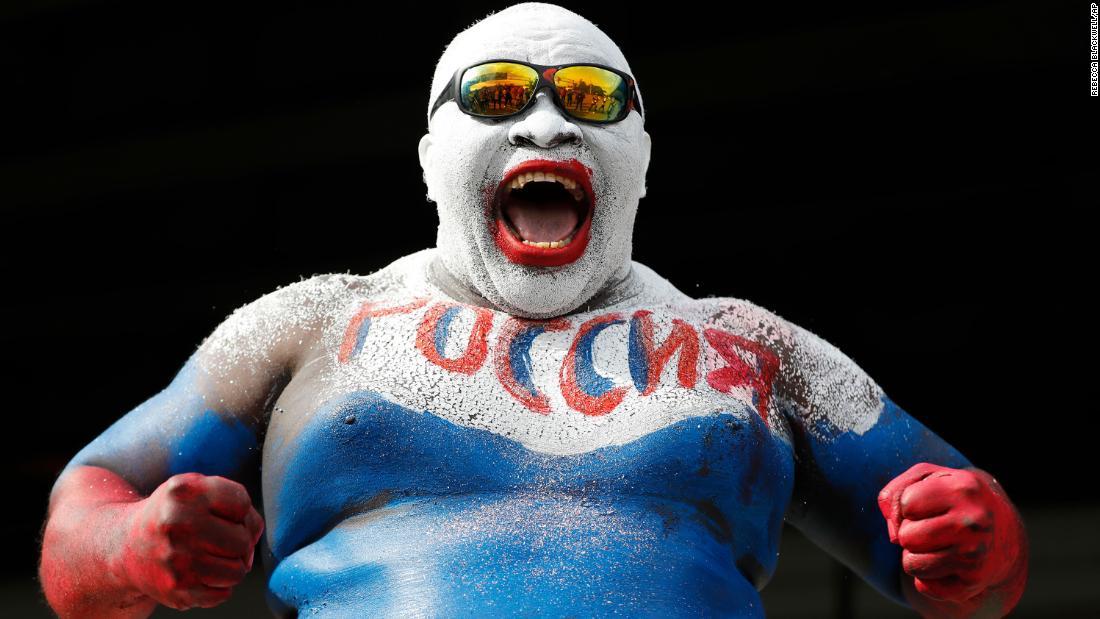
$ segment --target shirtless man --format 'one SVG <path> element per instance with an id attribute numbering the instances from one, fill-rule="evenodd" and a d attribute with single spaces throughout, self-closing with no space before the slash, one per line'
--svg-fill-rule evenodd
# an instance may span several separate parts
<path id="1" fill-rule="evenodd" d="M 632 227 L 651 151 L 642 100 L 627 62 L 613 41 L 585 19 L 557 7 L 530 3 L 499 12 L 458 35 L 440 58 L 431 90 L 429 131 L 418 147 L 430 198 L 439 210 L 438 247 L 405 257 L 371 276 L 323 275 L 282 288 L 236 311 L 206 340 L 165 390 L 122 418 L 77 455 L 53 488 L 40 571 L 48 601 L 64 617 L 146 617 L 159 603 L 180 609 L 221 603 L 251 567 L 258 539 L 269 568 L 269 600 L 280 616 L 763 616 L 759 591 L 775 570 L 782 523 L 788 520 L 885 594 L 931 617 L 1002 616 L 1017 603 L 1026 577 L 1026 539 L 1017 513 L 996 481 L 896 406 L 850 359 L 814 335 L 744 300 L 690 298 L 630 256 Z M 535 88 L 508 109 L 478 110 L 469 86 L 488 81 Z M 581 80 L 616 99 L 604 114 L 564 108 Z M 245 486 L 261 480 L 251 499 Z"/>

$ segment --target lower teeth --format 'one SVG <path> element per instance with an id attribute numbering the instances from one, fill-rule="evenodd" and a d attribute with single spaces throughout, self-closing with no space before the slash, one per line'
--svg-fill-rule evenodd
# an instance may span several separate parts
<path id="1" fill-rule="evenodd" d="M 542 248 L 550 248 L 555 249 L 564 247 L 570 243 L 573 239 L 573 235 L 570 236 L 562 240 L 550 242 L 529 241 L 521 238 L 523 244 L 530 246 Z"/>

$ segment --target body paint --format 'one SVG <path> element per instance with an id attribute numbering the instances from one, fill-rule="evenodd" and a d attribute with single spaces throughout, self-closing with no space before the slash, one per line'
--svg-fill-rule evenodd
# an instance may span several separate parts
<path id="1" fill-rule="evenodd" d="M 768 424 L 768 413 L 774 381 L 779 369 L 779 360 L 775 353 L 754 341 L 717 329 L 706 329 L 703 334 L 708 344 L 719 353 L 727 366 L 710 371 L 707 375 L 707 381 L 710 386 L 720 392 L 727 393 L 735 388 L 743 387 L 751 389 L 757 410 L 763 420 Z M 747 352 L 753 355 L 755 363 L 750 364 L 741 358 L 741 351 Z"/>
<path id="2" fill-rule="evenodd" d="M 436 242 L 443 266 L 461 283 L 509 314 L 529 318 L 551 318 L 569 313 L 629 272 L 633 224 L 639 201 L 644 194 L 650 147 L 641 114 L 632 111 L 623 121 L 614 124 L 585 126 L 564 116 L 551 102 L 548 93 L 542 91 L 524 114 L 491 122 L 465 115 L 453 101 L 438 108 L 429 123 L 429 133 L 421 143 L 420 159 L 430 200 L 437 204 L 440 222 Z M 430 91 L 432 102 L 458 69 L 491 59 L 512 58 L 548 65 L 572 62 L 593 62 L 633 73 L 617 45 L 588 20 L 561 8 L 548 5 L 521 5 L 502 10 L 455 37 L 439 60 Z M 576 240 L 561 251 L 541 251 L 513 241 L 496 221 L 493 199 L 507 172 L 538 161 L 581 166 L 591 171 L 591 195 L 594 208 L 586 221 L 586 243 Z"/>
<path id="3" fill-rule="evenodd" d="M 654 341 L 652 310 L 640 310 L 635 312 L 631 320 L 630 335 L 630 370 L 636 389 L 643 395 L 649 395 L 656 389 L 666 363 L 676 351 L 681 351 L 677 367 L 677 379 L 682 387 L 691 388 L 695 386 L 697 372 L 696 367 L 699 354 L 698 337 L 694 328 L 680 319 L 674 319 L 672 330 L 663 342 L 656 346 Z"/>
<path id="4" fill-rule="evenodd" d="M 347 363 L 350 359 L 359 354 L 363 347 L 371 325 L 371 319 L 379 317 L 411 312 L 426 305 L 427 299 L 416 299 L 402 305 L 387 307 L 380 307 L 374 302 L 366 302 L 348 324 L 338 357 L 340 363 Z"/>
<path id="5" fill-rule="evenodd" d="M 452 304 L 438 303 L 428 309 L 417 331 L 416 346 L 428 361 L 446 370 L 463 374 L 474 374 L 484 362 L 488 351 L 488 334 L 492 326 L 493 312 L 486 309 Z M 452 322 L 463 308 L 473 311 L 476 317 L 464 351 L 457 357 L 449 358 L 444 355 Z"/>
<path id="6" fill-rule="evenodd" d="M 596 339 L 604 329 L 625 323 L 621 314 L 609 314 L 591 319 L 580 326 L 562 365 L 560 383 L 562 392 L 569 406 L 585 415 L 594 416 L 604 415 L 612 411 L 623 399 L 627 391 L 627 387 L 615 385 L 613 380 L 599 374 L 594 366 L 593 349 Z"/>
<path id="7" fill-rule="evenodd" d="M 566 318 L 547 321 L 531 321 L 510 317 L 505 323 L 497 340 L 494 350 L 494 365 L 497 377 L 504 389 L 530 410 L 547 416 L 551 410 L 548 398 L 535 385 L 532 376 L 531 346 L 538 336 L 548 331 L 562 331 L 569 328 L 570 323 Z"/>
<path id="8" fill-rule="evenodd" d="M 602 615 L 611 607 L 628 614 L 661 613 L 672 617 L 724 614 L 762 616 L 756 591 L 775 568 L 784 507 L 791 491 L 793 460 L 789 445 L 770 434 L 756 415 L 721 413 L 683 420 L 631 442 L 569 457 L 532 452 L 515 441 L 493 433 L 455 425 L 429 412 L 405 408 L 374 392 L 356 392 L 323 404 L 295 446 L 276 456 L 286 461 L 280 489 L 267 503 L 272 549 L 277 563 L 270 580 L 271 593 L 303 615 L 316 612 L 323 616 L 386 616 L 412 608 L 432 616 L 472 616 L 485 609 L 550 614 Z"/>

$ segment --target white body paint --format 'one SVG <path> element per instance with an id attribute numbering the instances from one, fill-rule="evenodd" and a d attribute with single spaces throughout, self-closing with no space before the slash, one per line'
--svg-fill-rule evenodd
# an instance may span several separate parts
<path id="1" fill-rule="evenodd" d="M 624 278 L 629 269 L 633 225 L 639 199 L 645 194 L 645 174 L 649 162 L 650 140 L 640 115 L 634 111 L 623 121 L 608 125 L 594 125 L 568 120 L 554 105 L 548 92 L 542 91 L 531 108 L 519 116 L 498 120 L 478 119 L 465 114 L 451 101 L 437 110 L 419 149 L 429 199 L 437 203 L 440 221 L 437 242 L 444 266 L 465 286 L 476 291 L 495 306 L 514 315 L 536 318 L 556 316 L 575 310 L 611 282 Z M 575 262 L 561 267 L 529 267 L 509 262 L 494 243 L 492 217 L 486 206 L 486 195 L 497 187 L 506 171 L 532 158 L 559 161 L 575 159 L 591 170 L 595 202 L 590 241 L 584 254 Z M 521 4 L 492 15 L 456 36 L 439 60 L 433 80 L 430 101 L 434 100 L 457 70 L 491 59 L 516 59 L 544 65 L 589 62 L 615 67 L 633 75 L 621 51 L 604 33 L 582 17 L 550 4 Z M 577 139 L 548 148 L 539 147 L 559 135 Z M 517 136 L 531 137 L 531 143 L 517 143 Z"/>
<path id="2" fill-rule="evenodd" d="M 437 109 L 419 149 L 430 199 L 437 202 L 440 220 L 437 249 L 420 252 L 367 277 L 338 275 L 306 281 L 279 291 L 236 313 L 207 343 L 227 365 L 302 341 L 313 341 L 308 361 L 285 391 L 306 401 L 280 403 L 297 408 L 299 428 L 323 403 L 362 390 L 378 391 L 407 408 L 429 412 L 459 425 L 487 430 L 518 441 L 531 450 L 553 454 L 575 454 L 628 442 L 686 418 L 721 412 L 757 416 L 752 387 L 737 387 L 724 394 L 708 382 L 708 373 L 724 366 L 721 356 L 702 338 L 704 329 L 716 328 L 763 345 L 782 359 L 767 416 L 772 432 L 786 440 L 788 432 L 778 406 L 810 420 L 823 418 L 840 431 L 864 432 L 874 424 L 882 408 L 882 392 L 852 361 L 821 339 L 749 303 L 731 299 L 692 300 L 649 269 L 630 261 L 632 228 L 639 199 L 644 195 L 650 145 L 640 114 L 633 112 L 623 121 L 603 126 L 571 122 L 542 91 L 530 109 L 518 116 L 497 120 L 478 119 L 462 113 L 452 101 Z M 487 199 L 509 169 L 529 159 L 576 160 L 591 169 L 595 203 L 590 242 L 580 259 L 561 267 L 531 267 L 509 262 L 493 239 L 494 220 Z M 554 5 L 522 4 L 497 13 L 457 35 L 439 61 L 433 81 L 431 103 L 458 69 L 488 60 L 508 58 L 546 65 L 588 61 L 632 72 L 616 44 L 584 18 Z M 627 322 L 635 310 L 653 311 L 656 342 L 668 336 L 674 318 L 690 324 L 700 338 L 696 381 L 689 389 L 676 382 L 679 353 L 668 361 L 655 392 L 643 395 L 634 387 L 628 364 L 628 324 L 611 326 L 599 334 L 593 347 L 595 372 L 628 389 L 623 400 L 609 413 L 592 417 L 572 408 L 562 393 L 561 367 L 580 325 L 595 316 L 619 311 Z M 487 360 L 471 375 L 450 371 L 430 362 L 415 344 L 418 327 L 432 302 L 454 302 L 427 272 L 434 261 L 444 266 L 463 292 L 474 292 L 494 308 Z M 570 329 L 538 335 L 531 348 L 531 378 L 550 403 L 548 415 L 532 411 L 506 390 L 496 376 L 493 360 L 500 330 L 509 317 L 546 318 L 568 315 Z M 427 304 L 411 312 L 374 318 L 361 351 L 347 362 L 339 358 L 352 319 L 366 301 L 395 307 L 423 298 Z M 453 320 L 443 357 L 456 358 L 464 351 L 476 312 L 470 307 Z M 597 311 L 577 312 L 596 294 L 610 290 Z M 295 390 L 295 383 L 320 386 Z M 750 352 L 744 362 L 757 366 Z"/>
<path id="3" fill-rule="evenodd" d="M 631 267 L 639 284 L 636 294 L 607 308 L 569 315 L 570 329 L 538 335 L 531 348 L 533 382 L 550 399 L 551 411 L 544 415 L 530 410 L 503 388 L 492 362 L 501 328 L 509 315 L 494 311 L 487 360 L 471 375 L 449 371 L 431 363 L 415 345 L 416 331 L 432 302 L 456 303 L 431 283 L 425 273 L 436 250 L 426 250 L 404 258 L 368 277 L 337 275 L 318 277 L 284 288 L 238 311 L 206 342 L 209 349 L 254 355 L 273 348 L 305 324 L 322 324 L 308 363 L 299 373 L 302 381 L 318 383 L 308 402 L 295 404 L 301 426 L 323 403 L 361 390 L 377 391 L 401 406 L 436 415 L 460 426 L 483 429 L 517 441 L 530 450 L 558 455 L 583 453 L 611 445 L 621 445 L 686 418 L 723 412 L 739 415 L 757 415 L 752 388 L 737 388 L 723 394 L 708 384 L 707 373 L 725 365 L 720 356 L 702 340 L 703 328 L 716 328 L 759 342 L 776 351 L 789 351 L 778 375 L 805 394 L 801 405 L 776 392 L 768 412 L 772 433 L 783 441 L 790 438 L 778 405 L 794 406 L 801 417 L 825 419 L 838 430 L 862 433 L 874 424 L 882 408 L 882 392 L 851 360 L 817 337 L 748 302 L 722 298 L 692 300 L 648 268 L 634 262 Z M 627 388 L 625 399 L 607 415 L 589 416 L 571 408 L 563 398 L 559 379 L 562 363 L 581 324 L 592 317 L 615 312 L 628 320 L 636 309 L 652 310 L 657 343 L 668 335 L 673 317 L 692 325 L 701 337 L 695 386 L 685 389 L 675 378 L 679 352 L 667 362 L 655 392 L 643 396 L 634 388 L 628 365 L 628 324 L 607 327 L 594 341 L 594 366 L 600 374 Z M 352 319 L 366 301 L 392 308 L 417 299 L 429 299 L 425 305 L 411 312 L 373 318 L 360 352 L 345 363 L 338 359 Z M 475 313 L 469 306 L 452 323 L 443 356 L 454 359 L 465 352 Z M 241 351 L 241 340 L 251 342 L 252 351 Z M 752 354 L 741 357 L 755 365 Z"/>

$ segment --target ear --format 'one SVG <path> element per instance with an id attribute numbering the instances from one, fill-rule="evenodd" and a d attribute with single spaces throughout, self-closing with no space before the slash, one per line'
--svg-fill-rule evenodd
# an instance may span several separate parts
<path id="1" fill-rule="evenodd" d="M 430 150 L 432 145 L 430 135 L 426 133 L 420 140 L 418 146 L 418 156 L 422 172 L 422 178 L 427 186 L 427 168 L 430 162 Z M 431 192 L 429 186 L 427 194 L 427 199 L 432 202 Z"/>
<path id="2" fill-rule="evenodd" d="M 418 152 L 419 160 L 422 170 L 426 171 L 429 153 L 431 146 L 431 139 L 429 134 L 425 134 L 420 140 L 418 146 Z"/>
<path id="3" fill-rule="evenodd" d="M 643 165 L 642 186 L 639 198 L 645 197 L 646 193 L 645 178 L 649 167 L 651 152 L 651 138 L 648 132 L 643 131 Z"/>

